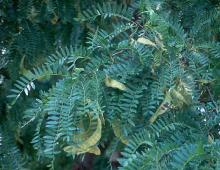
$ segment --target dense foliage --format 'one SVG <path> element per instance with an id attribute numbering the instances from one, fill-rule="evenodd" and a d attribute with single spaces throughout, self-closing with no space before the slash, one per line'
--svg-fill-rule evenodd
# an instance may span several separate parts
<path id="1" fill-rule="evenodd" d="M 220 3 L 216 0 L 140 0 L 136 1 L 128 0 L 121 1 L 63 0 L 2 0 L 0 4 L 0 56 L 0 168 L 4 170 L 19 169 L 93 169 L 98 170 L 111 169 L 132 170 L 189 169 L 208 170 L 220 169 L 220 117 L 219 112 L 220 102 L 219 97 L 220 87 L 220 29 Z"/>

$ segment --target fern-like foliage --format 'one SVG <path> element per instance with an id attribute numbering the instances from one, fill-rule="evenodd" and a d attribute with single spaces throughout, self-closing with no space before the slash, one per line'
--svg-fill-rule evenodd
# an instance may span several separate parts
<path id="1" fill-rule="evenodd" d="M 23 93 L 27 95 L 20 100 L 29 102 L 23 112 L 23 122 L 21 128 L 30 127 L 34 128 L 31 143 L 36 152 L 39 161 L 45 161 L 51 169 L 55 169 L 59 158 L 63 156 L 72 156 L 79 160 L 83 160 L 80 155 L 90 153 L 97 155 L 118 151 L 123 156 L 114 160 L 119 162 L 119 170 L 172 169 L 219 169 L 219 163 L 219 102 L 218 95 L 214 90 L 219 82 L 217 77 L 219 65 L 215 65 L 219 58 L 219 44 L 217 40 L 219 36 L 219 31 L 216 26 L 219 21 L 219 5 L 213 6 L 210 0 L 200 6 L 197 0 L 183 2 L 157 0 L 159 1 L 142 0 L 126 5 L 111 1 L 97 4 L 77 13 L 77 17 L 72 17 L 72 8 L 79 10 L 80 6 L 74 6 L 68 1 L 54 1 L 48 0 L 43 3 L 41 8 L 35 7 L 35 1 L 27 3 L 21 3 L 18 9 L 24 8 L 24 17 L 21 21 L 29 25 L 31 30 L 25 29 L 20 31 L 12 44 L 12 48 L 19 46 L 20 52 L 24 54 L 20 63 L 24 65 L 26 57 L 32 53 L 47 56 L 38 66 L 31 69 L 26 68 L 21 70 L 22 76 L 14 84 L 8 97 L 12 98 L 14 106 Z M 54 54 L 44 53 L 36 47 L 40 45 L 46 46 L 43 35 L 46 34 L 37 23 L 38 13 L 43 13 L 47 10 L 45 17 L 50 19 L 50 24 L 55 25 L 60 23 L 70 29 L 67 23 L 77 22 L 78 26 L 83 26 L 86 36 L 82 40 L 72 46 L 65 47 L 65 37 L 58 38 L 55 44 L 57 44 Z M 22 42 L 28 39 L 32 39 L 34 43 L 29 43 L 29 48 L 22 47 Z M 28 38 L 34 35 L 30 32 L 36 32 L 35 39 Z M 208 30 L 208 35 L 201 34 Z M 47 88 L 40 88 L 46 83 Z M 207 7 L 212 5 L 213 11 Z M 35 88 L 35 93 L 30 92 Z"/>
<path id="2" fill-rule="evenodd" d="M 83 12 L 79 19 L 83 21 L 90 20 L 88 21 L 92 21 L 94 20 L 98 17 L 100 16 L 104 18 L 117 17 L 124 20 L 129 20 L 131 17 L 131 13 L 128 12 L 131 12 L 127 10 L 127 7 L 120 4 L 119 5 L 116 3 L 105 3 L 101 4 L 98 4 L 93 7 L 90 9 Z"/>
<path id="3" fill-rule="evenodd" d="M 0 156 L 0 168 L 3 170 L 14 169 L 18 170 L 24 168 L 25 163 L 24 158 L 23 159 L 20 151 L 16 145 L 15 141 L 10 134 L 10 132 L 7 132 L 5 129 L 5 127 L 1 127 L 0 140 L 0 149 L 1 147 Z"/>

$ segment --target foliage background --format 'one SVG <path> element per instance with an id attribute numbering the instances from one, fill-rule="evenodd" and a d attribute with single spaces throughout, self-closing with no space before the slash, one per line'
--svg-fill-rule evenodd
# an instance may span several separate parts
<path id="1" fill-rule="evenodd" d="M 71 169 L 75 166 L 88 166 L 94 169 L 109 169 L 114 168 L 113 154 L 124 152 L 123 156 L 120 160 L 120 169 L 140 169 L 141 165 L 146 169 L 219 169 L 219 87 L 220 75 L 219 14 L 220 3 L 216 0 L 186 0 L 182 1 L 172 0 L 161 0 L 151 1 L 145 0 L 135 1 L 129 0 L 119 1 L 65 0 L 0 0 L 0 7 L 0 107 L 0 169 Z M 39 123 L 46 124 L 50 118 L 34 115 L 36 99 L 43 101 L 43 109 L 47 107 L 48 96 L 56 95 L 56 90 L 62 89 L 65 94 L 70 90 L 72 80 L 64 79 L 63 75 L 82 80 L 88 87 L 87 92 L 87 98 L 93 102 L 87 109 L 95 112 L 97 106 L 95 102 L 100 102 L 101 111 L 97 111 L 99 116 L 104 113 L 105 126 L 103 122 L 102 136 L 97 145 L 101 148 L 101 155 L 86 159 L 90 154 L 83 154 L 71 156 L 62 151 L 60 154 L 48 153 L 39 154 L 40 150 L 33 147 L 33 137 Z M 43 70 L 42 76 L 36 73 L 35 90 L 28 92 L 28 97 L 23 93 L 12 106 L 13 99 L 7 98 L 17 81 L 22 76 L 28 75 L 28 71 L 41 66 L 45 63 L 53 63 L 57 64 L 56 69 L 62 72 L 55 72 L 60 76 L 48 76 L 49 70 Z M 157 118 L 155 123 L 149 123 L 149 119 L 156 113 L 165 99 L 170 88 L 179 89 L 182 81 L 184 92 L 177 91 L 191 103 L 186 103 L 176 95 L 169 104 L 175 109 L 167 109 L 165 113 Z M 106 75 L 119 82 L 123 82 L 129 90 L 125 91 L 108 87 L 103 83 Z M 148 43 L 136 43 L 137 37 L 144 37 L 152 41 L 154 45 Z M 84 57 L 81 61 L 67 54 L 74 56 L 80 55 Z M 98 84 L 92 73 L 97 69 Z M 124 129 L 124 131 L 114 132 L 114 125 L 119 129 Z M 80 119 L 85 119 L 86 110 L 83 114 L 79 114 Z M 55 61 L 47 58 L 55 53 Z M 68 102 L 67 97 L 63 96 L 59 100 Z M 46 125 L 40 134 L 45 135 L 47 127 Z M 57 146 L 63 148 L 68 143 L 62 143 Z M 93 90 L 100 84 L 97 94 Z M 96 95 L 100 97 L 97 101 L 92 97 Z M 35 121 L 28 121 L 35 116 L 37 117 Z M 61 53 L 67 46 L 68 52 Z M 73 68 L 67 69 L 71 64 L 75 64 Z M 130 145 L 123 144 L 128 140 Z M 76 108 L 81 109 L 80 103 Z M 76 83 L 75 87 L 81 90 Z M 76 50 L 71 52 L 71 47 Z M 97 117 L 97 113 L 91 116 Z M 58 92 L 56 96 L 61 96 Z M 39 112 L 41 116 L 43 112 Z"/>

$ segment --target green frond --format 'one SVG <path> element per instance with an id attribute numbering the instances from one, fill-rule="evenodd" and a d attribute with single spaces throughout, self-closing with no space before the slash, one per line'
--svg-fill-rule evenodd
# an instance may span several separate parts
<path id="1" fill-rule="evenodd" d="M 10 134 L 10 132 L 7 132 L 1 128 L 0 133 L 0 168 L 3 170 L 19 170 L 23 168 L 24 168 L 25 162 L 24 158 L 23 158 L 21 153 L 17 146 L 16 145 L 14 140 Z"/>
<path id="2" fill-rule="evenodd" d="M 82 56 L 76 56 L 75 52 L 71 46 L 70 48 L 60 49 L 60 53 L 58 50 L 54 55 L 48 57 L 48 58 L 45 64 L 40 67 L 33 68 L 31 71 L 25 71 L 24 75 L 18 79 L 14 85 L 14 89 L 11 89 L 11 94 L 7 96 L 10 98 L 14 98 L 14 100 L 12 103 L 16 102 L 16 100 L 20 97 L 22 93 L 24 93 L 28 96 L 30 92 L 33 88 L 34 91 L 36 81 L 40 81 L 49 79 L 52 76 L 65 76 L 63 77 L 68 76 L 67 68 L 65 68 L 65 64 L 66 64 L 68 59 L 68 64 L 70 64 L 70 68 L 75 67 L 75 63 L 77 59 L 82 58 L 84 57 Z"/>
<path id="3" fill-rule="evenodd" d="M 187 36 L 183 28 L 180 24 L 181 23 L 179 23 L 174 20 L 170 20 L 168 21 L 167 21 L 169 26 L 170 26 L 173 31 L 174 29 L 174 31 L 176 35 L 177 36 L 184 42 L 187 37 Z"/>
<path id="4" fill-rule="evenodd" d="M 148 160 L 145 159 L 146 157 L 142 155 L 145 155 L 148 149 L 149 150 L 154 145 L 153 138 L 146 130 L 142 130 L 142 131 L 136 134 L 130 139 L 128 144 L 122 153 L 123 154 L 123 158 L 120 158 L 119 161 L 122 166 L 122 167 L 118 169 L 136 169 L 143 168 L 141 169 L 147 168 L 147 166 L 142 164 L 148 164 Z"/>
<path id="5" fill-rule="evenodd" d="M 53 66 L 47 65 L 43 65 L 42 67 L 38 67 L 33 69 L 32 71 L 28 71 L 24 76 L 20 77 L 20 79 L 16 81 L 14 89 L 11 89 L 12 94 L 8 95 L 9 98 L 14 98 L 14 100 L 11 104 L 15 103 L 18 98 L 23 94 L 25 94 L 27 97 L 32 89 L 35 89 L 35 81 L 39 81 L 46 78 L 47 79 L 51 77 L 49 76 L 65 76 L 65 72 L 61 71 L 57 65 L 51 65 Z"/>
<path id="6" fill-rule="evenodd" d="M 135 86 L 130 85 L 127 89 L 123 94 L 123 95 L 119 101 L 119 104 L 118 104 L 120 112 L 119 111 L 120 118 L 121 116 L 121 121 L 129 124 L 133 126 L 135 126 L 135 123 L 131 120 L 134 120 L 136 115 L 138 111 L 139 100 L 142 96 L 142 90 L 141 88 L 137 90 L 136 90 Z"/>
<path id="7" fill-rule="evenodd" d="M 93 21 L 99 16 L 104 18 L 104 19 L 112 17 L 117 17 L 123 20 L 128 21 L 131 19 L 131 13 L 127 8 L 126 6 L 115 4 L 117 3 L 104 3 L 102 4 L 98 4 L 94 6 L 90 9 L 82 12 L 82 14 L 79 18 L 79 20 L 84 21 Z"/>
<path id="8" fill-rule="evenodd" d="M 58 153 L 59 153 L 56 149 L 57 143 L 61 137 L 64 141 L 70 142 L 73 131 L 75 130 L 73 122 L 74 122 L 74 118 L 72 114 L 75 104 L 80 98 L 79 94 L 76 93 L 74 86 L 68 86 L 69 88 L 62 88 L 66 86 L 65 85 L 73 83 L 72 82 L 72 81 L 67 79 L 66 81 L 62 80 L 56 84 L 56 87 L 52 89 L 50 93 L 52 94 L 48 96 L 48 100 L 45 106 L 43 112 L 47 112 L 47 122 L 45 126 L 46 128 L 45 136 L 43 137 L 44 141 L 44 144 L 45 148 L 44 153 L 50 157 L 50 155 L 53 156 Z M 60 100 L 58 99 L 59 97 L 66 98 L 66 101 Z"/>
<path id="9" fill-rule="evenodd" d="M 105 50 L 109 48 L 110 48 L 110 41 L 108 35 L 108 33 L 106 31 L 97 29 L 95 33 L 90 33 L 88 34 L 88 38 L 86 39 L 88 39 L 87 43 L 89 46 L 89 48 L 88 49 L 92 51 L 99 49 L 104 50 Z"/>
<path id="10" fill-rule="evenodd" d="M 204 154 L 204 152 L 202 146 L 198 144 L 199 145 L 192 144 L 188 144 L 190 145 L 186 145 L 179 148 L 175 151 L 172 157 L 171 166 L 175 168 L 175 169 L 179 169 L 182 170 L 189 166 L 190 168 L 190 162 L 197 158 L 198 157 Z M 193 168 L 192 166 L 191 168 Z"/>

